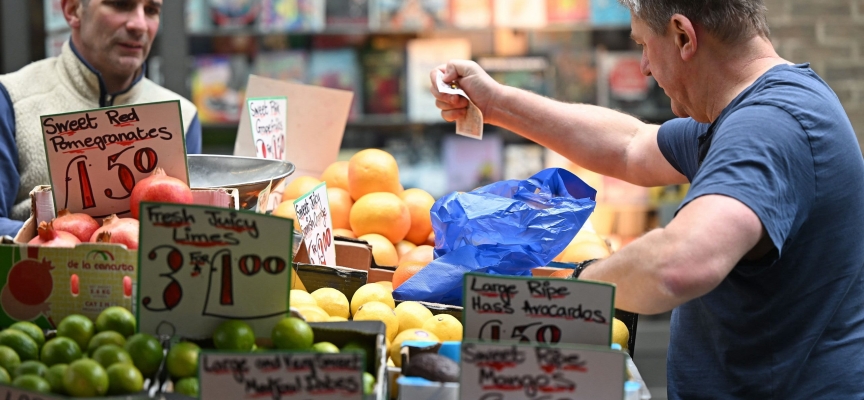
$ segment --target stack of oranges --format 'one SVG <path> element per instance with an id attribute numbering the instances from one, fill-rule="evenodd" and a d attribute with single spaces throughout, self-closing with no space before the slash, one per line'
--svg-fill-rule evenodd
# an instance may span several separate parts
<path id="1" fill-rule="evenodd" d="M 399 171 L 396 159 L 390 154 L 380 149 L 366 149 L 357 153 L 348 161 L 338 161 L 327 167 L 320 177 L 300 176 L 287 185 L 283 193 L 283 200 L 273 212 L 274 215 L 295 219 L 295 229 L 299 230 L 293 204 L 294 200 L 306 193 L 322 182 L 326 182 L 334 235 L 364 240 L 372 246 L 373 259 L 378 266 L 398 266 L 396 274 L 399 280 L 394 275 L 393 288 L 397 286 L 431 261 L 434 242 L 430 213 L 435 200 L 428 192 L 415 188 L 404 190 L 399 180 Z"/>

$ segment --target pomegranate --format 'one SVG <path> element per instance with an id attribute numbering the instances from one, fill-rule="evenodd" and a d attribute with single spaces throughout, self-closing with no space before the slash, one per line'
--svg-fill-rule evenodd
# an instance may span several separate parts
<path id="1" fill-rule="evenodd" d="M 99 227 L 99 223 L 89 215 L 82 213 L 72 213 L 66 209 L 63 209 L 58 212 L 58 216 L 52 221 L 55 230 L 66 232 L 73 234 L 82 242 L 86 242 Z"/>
<path id="2" fill-rule="evenodd" d="M 130 211 L 133 218 L 139 219 L 139 204 L 143 201 L 167 203 L 192 204 L 193 198 L 191 189 L 182 181 L 173 177 L 167 176 L 162 168 L 156 168 L 152 175 L 139 181 L 133 188 L 130 198 Z"/>
<path id="3" fill-rule="evenodd" d="M 48 222 L 42 221 L 37 228 L 38 235 L 29 241 L 28 244 L 46 247 L 72 247 L 81 242 L 76 236 L 71 233 L 60 231 L 55 229 L 52 222 Z"/>
<path id="4" fill-rule="evenodd" d="M 133 250 L 138 248 L 139 226 L 138 220 L 130 218 L 120 218 L 115 215 L 111 215 L 103 220 L 103 226 L 94 232 L 89 241 L 91 242 L 110 243 L 124 244 L 128 249 Z"/>
<path id="5" fill-rule="evenodd" d="M 54 268 L 48 260 L 44 258 L 41 262 L 33 259 L 26 259 L 20 261 L 12 267 L 8 275 L 7 281 L 7 285 L 13 297 L 22 304 L 28 306 L 34 306 L 44 303 L 49 297 L 53 289 L 53 279 L 50 270 Z"/>

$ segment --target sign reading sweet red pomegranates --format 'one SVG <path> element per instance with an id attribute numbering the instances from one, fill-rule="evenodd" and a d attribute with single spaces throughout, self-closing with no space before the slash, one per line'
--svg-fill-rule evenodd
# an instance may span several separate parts
<path id="1" fill-rule="evenodd" d="M 158 168 L 164 169 L 166 175 L 179 179 L 188 185 L 184 131 L 179 101 L 162 102 L 96 109 L 63 114 L 43 115 L 41 119 L 45 148 L 56 209 L 67 209 L 73 212 L 84 212 L 96 218 L 103 218 L 113 214 L 127 217 L 130 210 L 130 197 L 137 182 L 151 175 Z"/>

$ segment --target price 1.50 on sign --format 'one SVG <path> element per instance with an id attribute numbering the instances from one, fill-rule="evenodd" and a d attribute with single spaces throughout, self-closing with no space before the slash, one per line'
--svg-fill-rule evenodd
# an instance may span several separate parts
<path id="1" fill-rule="evenodd" d="M 292 235 L 283 234 L 292 230 L 292 220 L 252 212 L 210 207 L 154 203 L 142 203 L 140 216 L 139 273 L 140 287 L 138 297 L 139 326 L 142 333 L 177 335 L 193 338 L 206 338 L 224 319 L 244 319 L 251 325 L 258 336 L 269 336 L 271 328 L 288 313 L 288 297 L 290 288 Z"/>
<path id="2" fill-rule="evenodd" d="M 95 217 L 105 217 L 112 214 L 122 215 L 129 212 L 129 198 L 136 182 L 148 176 L 158 167 L 163 168 L 168 175 L 188 183 L 184 132 L 179 100 L 99 109 L 71 113 L 40 116 L 54 200 L 57 209 L 67 208 L 72 212 L 85 212 Z"/>

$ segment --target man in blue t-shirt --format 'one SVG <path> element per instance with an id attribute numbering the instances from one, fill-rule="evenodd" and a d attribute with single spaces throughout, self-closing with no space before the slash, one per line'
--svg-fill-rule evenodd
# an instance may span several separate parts
<path id="1" fill-rule="evenodd" d="M 456 60 L 440 67 L 446 82 L 457 82 L 484 114 L 486 122 L 502 126 L 561 153 L 583 167 L 644 186 L 692 184 L 674 219 L 664 228 L 651 231 L 608 258 L 581 269 L 580 278 L 613 282 L 618 286 L 616 307 L 648 315 L 673 310 L 668 365 L 669 399 L 721 398 L 726 399 L 864 399 L 864 364 L 861 360 L 864 336 L 864 157 L 851 125 L 835 93 L 805 64 L 793 64 L 779 57 L 770 42 L 762 0 L 621 0 L 632 12 L 632 39 L 643 48 L 642 73 L 653 76 L 670 97 L 677 119 L 656 127 L 620 113 L 591 105 L 564 104 L 496 83 L 473 62 Z M 465 117 L 467 102 L 460 97 L 440 93 L 431 85 L 444 120 L 453 121 Z"/>

